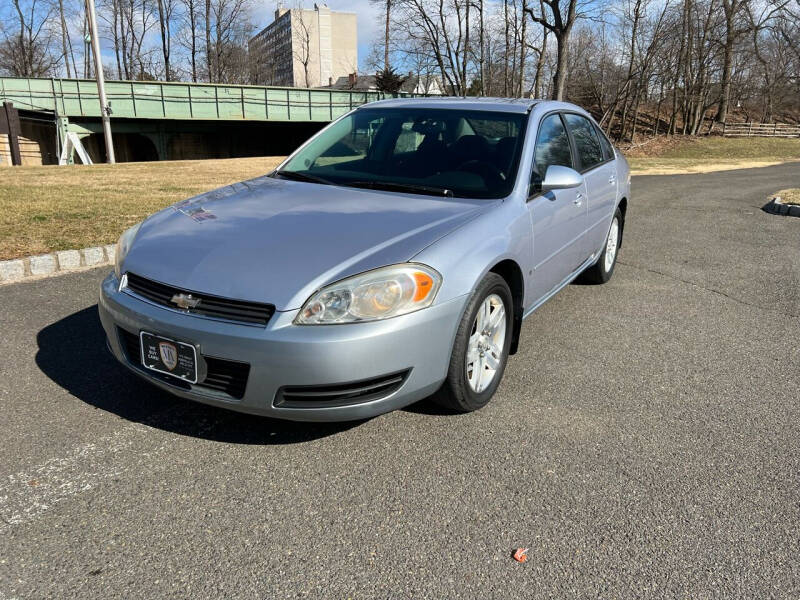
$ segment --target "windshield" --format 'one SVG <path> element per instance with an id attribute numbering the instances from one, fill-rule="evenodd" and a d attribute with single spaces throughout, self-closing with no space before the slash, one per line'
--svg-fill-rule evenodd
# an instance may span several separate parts
<path id="1" fill-rule="evenodd" d="M 403 192 L 471 198 L 500 198 L 508 195 L 513 187 L 521 150 L 526 115 L 499 112 L 420 108 L 387 108 L 359 109 L 330 126 L 308 145 L 291 158 L 276 176 L 312 182 Z"/>

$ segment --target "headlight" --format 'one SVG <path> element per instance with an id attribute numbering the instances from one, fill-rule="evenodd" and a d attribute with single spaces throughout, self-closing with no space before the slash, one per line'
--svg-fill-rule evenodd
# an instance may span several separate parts
<path id="1" fill-rule="evenodd" d="M 138 231 L 142 223 L 141 222 L 134 225 L 125 231 L 118 240 L 115 252 L 115 273 L 118 278 L 121 274 L 121 266 L 132 245 Z"/>
<path id="2" fill-rule="evenodd" d="M 308 299 L 295 319 L 295 323 L 305 325 L 343 323 L 379 320 L 406 314 L 427 307 L 432 303 L 441 284 L 441 275 L 430 267 L 416 264 L 403 264 L 381 268 L 348 278 L 322 288 Z"/>

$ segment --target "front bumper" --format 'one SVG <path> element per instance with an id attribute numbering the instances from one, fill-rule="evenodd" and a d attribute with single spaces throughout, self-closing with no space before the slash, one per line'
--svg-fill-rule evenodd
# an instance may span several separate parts
<path id="1" fill-rule="evenodd" d="M 406 315 L 376 322 L 335 325 L 296 326 L 293 322 L 298 310 L 276 312 L 265 328 L 208 319 L 165 308 L 118 290 L 119 281 L 112 272 L 101 284 L 99 312 L 111 351 L 120 362 L 155 385 L 182 397 L 243 412 L 285 419 L 307 421 L 340 421 L 366 418 L 409 405 L 435 392 L 446 377 L 455 333 L 468 297 L 464 296 Z M 138 335 L 142 330 L 197 345 L 202 355 L 221 359 L 249 363 L 250 369 L 243 397 L 239 399 L 198 386 L 189 386 L 177 380 L 173 383 L 143 369 L 137 360 L 128 360 L 119 329 Z M 279 391 L 286 386 L 326 386 L 356 382 L 400 372 L 408 373 L 401 386 L 385 396 L 343 406 L 322 406 L 317 402 L 307 408 L 276 406 Z"/>

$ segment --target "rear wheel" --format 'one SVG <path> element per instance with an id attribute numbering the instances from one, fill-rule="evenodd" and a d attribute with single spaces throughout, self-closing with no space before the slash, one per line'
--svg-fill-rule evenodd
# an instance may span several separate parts
<path id="1" fill-rule="evenodd" d="M 441 389 L 433 396 L 433 400 L 444 407 L 461 412 L 470 412 L 485 406 L 493 396 L 502 378 L 507 361 L 512 336 L 513 318 L 513 307 L 510 289 L 504 279 L 495 273 L 489 273 L 479 285 L 469 302 L 459 325 L 452 353 L 447 377 Z"/>
<path id="2" fill-rule="evenodd" d="M 581 280 L 587 283 L 602 284 L 607 282 L 611 278 L 616 264 L 621 231 L 622 217 L 620 210 L 617 208 L 614 215 L 601 256 L 595 264 L 587 268 L 580 276 Z"/>

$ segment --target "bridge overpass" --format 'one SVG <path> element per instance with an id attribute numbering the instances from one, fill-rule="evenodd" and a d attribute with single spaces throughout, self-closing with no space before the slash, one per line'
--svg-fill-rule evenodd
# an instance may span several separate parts
<path id="1" fill-rule="evenodd" d="M 156 160 L 286 154 L 325 124 L 359 105 L 391 96 L 382 93 L 344 90 L 310 89 L 221 84 L 169 82 L 106 81 L 106 92 L 112 112 L 111 121 L 118 160 Z M 69 131 L 80 136 L 93 159 L 99 160 L 103 157 L 99 100 L 95 80 L 0 77 L 0 101 L 10 101 L 20 112 L 24 137 L 39 143 L 42 163 L 55 163 L 60 143 Z"/>

